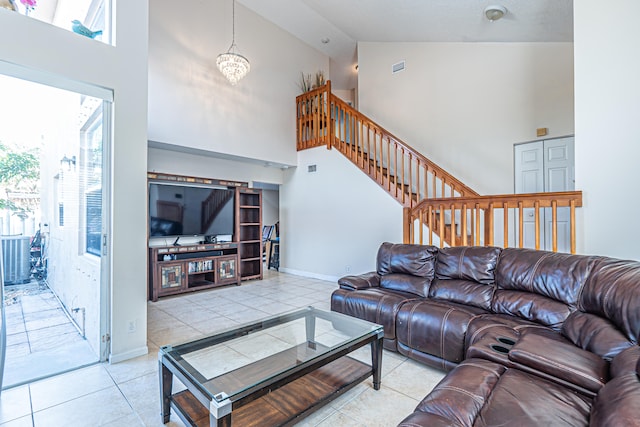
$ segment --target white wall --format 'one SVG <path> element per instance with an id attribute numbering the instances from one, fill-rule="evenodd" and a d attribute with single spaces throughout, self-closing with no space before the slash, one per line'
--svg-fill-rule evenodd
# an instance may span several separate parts
<path id="1" fill-rule="evenodd" d="M 334 280 L 347 274 L 357 274 L 375 270 L 376 253 L 381 243 L 387 241 L 402 243 L 402 207 L 380 187 L 336 150 L 327 150 L 324 146 L 298 152 L 298 167 L 285 171 L 285 183 L 280 190 L 280 234 L 281 238 L 280 265 L 282 271 L 312 277 Z M 308 172 L 308 165 L 316 165 L 316 172 Z"/>
<path id="2" fill-rule="evenodd" d="M 593 0 L 574 1 L 576 124 L 576 188 L 583 190 L 583 202 L 586 207 L 583 211 L 584 231 L 580 239 L 584 241 L 584 252 L 640 260 L 640 229 L 634 222 L 635 214 L 640 211 L 640 200 L 637 196 L 637 184 L 640 180 L 640 169 L 637 164 L 640 157 L 640 130 L 638 123 L 640 116 L 640 56 L 638 52 L 638 42 L 640 35 L 637 19 L 640 14 L 640 2 L 633 0 L 613 0 L 604 4 Z"/>
<path id="3" fill-rule="evenodd" d="M 144 0 L 132 1 L 117 1 L 115 20 L 117 24 L 117 47 L 110 46 L 10 11 L 0 9 L 0 28 L 10 43 L 0 43 L 0 58 L 8 63 L 20 66 L 18 76 L 28 76 L 39 81 L 57 82 L 62 85 L 74 80 L 114 90 L 114 124 L 113 133 L 114 145 L 111 150 L 112 202 L 110 248 L 112 253 L 110 266 L 111 300 L 111 360 L 116 361 L 146 353 L 146 173 L 147 109 L 147 52 L 148 2 Z M 133 320 L 137 325 L 136 332 L 129 333 L 127 327 Z M 4 69 L 0 63 L 0 73 Z"/>
<path id="4" fill-rule="evenodd" d="M 573 134 L 573 47 L 570 43 L 358 43 L 359 109 L 406 143 L 412 146 L 481 194 L 499 194 L 513 192 L 513 144 L 536 139 L 536 128 L 545 127 L 549 129 L 549 137 Z M 395 74 L 391 73 L 392 64 L 406 60 L 406 70 Z"/>
<path id="5" fill-rule="evenodd" d="M 239 4 L 236 4 L 236 42 L 239 52 L 251 62 L 251 72 L 235 86 L 231 86 L 217 69 L 215 63 L 217 55 L 226 51 L 231 43 L 231 2 L 191 0 L 181 1 L 179 7 L 174 0 L 154 0 L 150 12 L 149 83 L 149 138 L 154 141 L 290 165 L 296 163 L 295 134 L 295 98 L 299 93 L 298 84 L 301 72 L 308 70 L 324 70 L 327 77 L 330 63 L 327 57 Z"/>
<path id="6" fill-rule="evenodd" d="M 247 182 L 255 181 L 268 182 L 276 184 L 281 184 L 284 178 L 283 171 L 275 167 L 268 167 L 258 164 L 217 158 L 209 156 L 179 152 L 155 148 L 148 148 L 148 167 L 150 172 L 168 173 L 178 175 Z"/>

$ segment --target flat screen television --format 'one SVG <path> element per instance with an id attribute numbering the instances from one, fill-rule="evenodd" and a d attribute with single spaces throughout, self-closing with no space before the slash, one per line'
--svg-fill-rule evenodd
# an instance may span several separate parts
<path id="1" fill-rule="evenodd" d="M 227 188 L 171 183 L 150 182 L 149 187 L 149 237 L 211 236 L 232 236 L 234 231 L 234 206 L 235 190 Z"/>

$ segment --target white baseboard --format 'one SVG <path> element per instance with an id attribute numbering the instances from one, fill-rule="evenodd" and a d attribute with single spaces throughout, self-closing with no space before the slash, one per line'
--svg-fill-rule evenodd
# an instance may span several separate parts
<path id="1" fill-rule="evenodd" d="M 287 268 L 280 268 L 279 271 L 286 273 L 304 277 L 311 278 L 328 281 L 337 283 L 337 282 L 340 277 L 320 274 L 310 272 L 295 270 Z"/>
<path id="2" fill-rule="evenodd" d="M 148 354 L 148 346 L 144 346 L 124 353 L 114 354 L 110 354 L 109 359 L 110 364 L 118 363 L 123 361 L 131 359 Z"/>

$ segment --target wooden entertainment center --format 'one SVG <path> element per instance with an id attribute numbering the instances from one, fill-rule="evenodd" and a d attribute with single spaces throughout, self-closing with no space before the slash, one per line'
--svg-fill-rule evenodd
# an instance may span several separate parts
<path id="1" fill-rule="evenodd" d="M 246 183 L 152 173 L 148 173 L 148 179 L 190 184 L 191 183 L 224 186 L 231 188 L 235 187 L 234 220 L 233 242 L 203 242 L 172 246 L 149 246 L 149 291 L 148 298 L 155 302 L 160 297 L 240 283 L 241 280 L 262 279 L 263 275 L 262 254 L 262 193 L 260 189 L 248 188 Z"/>
<path id="2" fill-rule="evenodd" d="M 199 244 L 180 246 L 158 247 L 150 247 L 149 252 L 150 278 L 151 282 L 150 291 L 150 299 L 155 302 L 159 297 L 227 285 L 239 283 L 238 264 L 238 243 L 225 243 L 223 244 Z"/>

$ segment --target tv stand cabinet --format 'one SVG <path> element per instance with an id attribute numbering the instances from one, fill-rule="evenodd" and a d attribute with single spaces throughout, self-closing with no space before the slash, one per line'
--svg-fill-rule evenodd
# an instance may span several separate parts
<path id="1" fill-rule="evenodd" d="M 192 244 L 181 246 L 162 246 L 149 248 L 149 299 L 155 302 L 159 297 L 240 283 L 238 243 L 218 243 L 216 244 Z"/>

